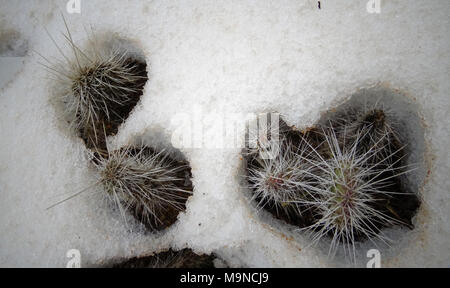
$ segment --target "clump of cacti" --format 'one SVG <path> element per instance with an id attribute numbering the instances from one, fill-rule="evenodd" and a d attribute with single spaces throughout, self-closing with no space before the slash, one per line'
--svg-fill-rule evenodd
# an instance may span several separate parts
<path id="1" fill-rule="evenodd" d="M 157 152 L 146 146 L 135 147 L 131 145 L 109 153 L 107 157 L 100 157 L 95 164 L 100 172 L 100 181 L 107 197 L 114 202 L 126 220 L 125 212 L 129 211 L 152 231 L 167 228 L 175 222 L 180 211 L 184 211 L 186 201 L 192 193 L 191 173 L 189 165 L 183 161 L 176 161 L 165 151 Z"/>
<path id="2" fill-rule="evenodd" d="M 66 23 L 66 32 L 64 36 L 70 48 L 70 54 L 64 53 L 52 37 L 63 59 L 52 61 L 47 57 L 43 57 L 47 62 L 44 66 L 57 79 L 59 88 L 55 94 L 55 99 L 60 107 L 59 111 L 62 116 L 83 140 L 88 148 L 101 152 L 106 152 L 106 137 L 117 133 L 118 129 L 139 101 L 143 93 L 144 86 L 148 79 L 145 61 L 138 59 L 125 49 L 102 46 L 95 41 L 91 41 L 91 47 L 83 49 L 76 45 Z"/>
<path id="3" fill-rule="evenodd" d="M 394 127 L 383 110 L 378 108 L 358 113 L 353 111 L 347 115 L 341 115 L 334 120 L 330 120 L 304 132 L 293 129 L 282 131 L 279 153 L 273 158 L 263 159 L 256 153 L 244 153 L 247 165 L 247 180 L 250 192 L 258 207 L 266 207 L 276 217 L 300 227 L 300 231 L 309 231 L 312 236 L 312 242 L 316 243 L 325 236 L 331 236 L 330 254 L 334 254 L 341 243 L 346 253 L 355 257 L 355 242 L 366 239 L 373 240 L 378 239 L 386 244 L 390 240 L 382 233 L 382 228 L 397 225 L 411 226 L 410 221 L 413 213 L 403 213 L 402 208 L 415 210 L 419 204 L 417 196 L 413 193 L 408 192 L 402 184 L 402 176 L 412 171 L 411 167 L 402 164 L 407 155 Z M 402 207 L 401 203 L 406 197 L 411 205 Z"/>
<path id="4" fill-rule="evenodd" d="M 105 47 L 98 45 L 96 41 L 91 41 L 91 48 L 83 50 L 75 44 L 64 18 L 67 31 L 64 36 L 70 47 L 70 56 L 65 54 L 52 38 L 63 58 L 55 63 L 43 57 L 48 63 L 43 65 L 57 78 L 59 88 L 55 96 L 64 117 L 84 141 L 92 156 L 92 161 L 100 175 L 97 184 L 102 186 L 105 195 L 115 203 L 124 219 L 128 219 L 124 213 L 130 213 L 152 231 L 164 229 L 175 222 L 180 211 L 184 210 L 187 199 L 192 193 L 191 171 L 187 162 L 174 160 L 165 150 L 157 150 L 144 145 L 129 145 L 117 150 L 109 151 L 106 138 L 116 134 L 120 124 L 124 122 L 143 94 L 143 89 L 147 79 L 146 63 L 136 58 L 126 49 L 114 49 L 106 45 Z M 59 204 L 89 189 L 85 189 L 55 205 Z"/>

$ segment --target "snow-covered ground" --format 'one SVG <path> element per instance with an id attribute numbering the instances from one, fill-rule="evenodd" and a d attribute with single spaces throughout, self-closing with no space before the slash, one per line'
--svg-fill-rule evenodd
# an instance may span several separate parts
<path id="1" fill-rule="evenodd" d="M 0 46 L 0 266 L 36 266 L 65 267 L 68 260 L 65 253 L 70 249 L 79 249 L 83 266 L 101 265 L 114 259 L 149 254 L 169 247 L 178 248 L 190 247 L 199 253 L 217 253 L 232 266 L 268 267 L 347 266 L 352 264 L 341 255 L 329 260 L 323 247 L 310 247 L 308 238 L 253 208 L 241 187 L 242 161 L 239 148 L 216 149 L 205 145 L 199 148 L 180 147 L 192 167 L 194 191 L 177 223 L 162 233 L 147 236 L 126 226 L 118 213 L 103 201 L 97 188 L 49 210 L 45 208 L 95 183 L 96 175 L 84 153 L 84 143 L 70 133 L 51 101 L 57 84 L 38 62 L 42 62 L 42 56 L 62 58 L 46 31 L 52 36 L 65 52 L 70 52 L 61 35 L 64 31 L 63 14 L 76 43 L 84 47 L 92 28 L 96 37 L 114 37 L 126 39 L 144 55 L 148 65 L 149 77 L 142 100 L 111 142 L 119 146 L 139 138 L 168 144 L 179 127 L 178 115 L 188 115 L 197 123 L 215 115 L 222 119 L 234 113 L 279 111 L 290 125 L 305 127 L 317 121 L 322 113 L 361 89 L 375 86 L 396 91 L 415 103 L 422 119 L 425 131 L 427 180 L 421 190 L 422 204 L 415 221 L 416 230 L 387 231 L 396 239 L 390 248 L 379 246 L 383 266 L 450 266 L 449 177 L 450 123 L 449 119 L 450 5 L 449 0 L 381 0 L 381 13 L 368 13 L 365 0 L 321 1 L 321 10 L 314 0 L 241 0 L 213 1 L 201 0 L 165 1 L 81 0 L 81 14 L 66 13 L 66 0 L 0 0 L 0 41 L 12 41 L 15 45 Z M 374 245 L 367 243 L 358 248 L 357 266 L 366 266 L 366 251 Z M 205 125 L 204 140 L 214 139 L 217 128 Z"/>

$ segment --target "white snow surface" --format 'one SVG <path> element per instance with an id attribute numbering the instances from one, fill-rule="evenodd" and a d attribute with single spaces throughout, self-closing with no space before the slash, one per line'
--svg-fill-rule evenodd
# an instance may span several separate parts
<path id="1" fill-rule="evenodd" d="M 83 142 L 69 132 L 51 100 L 56 83 L 39 63 L 42 56 L 61 59 L 61 55 L 47 34 L 46 29 L 66 53 L 70 52 L 61 34 L 65 29 L 61 13 L 65 17 L 75 42 L 84 47 L 92 27 L 94 35 L 114 35 L 126 39 L 141 51 L 147 62 L 149 78 L 141 101 L 111 142 L 119 146 L 134 141 L 139 137 L 168 144 L 176 128 L 172 119 L 181 113 L 192 115 L 200 110 L 205 114 L 280 112 L 291 126 L 306 127 L 317 121 L 322 113 L 360 89 L 378 86 L 400 91 L 417 105 L 424 126 L 428 177 L 421 190 L 422 205 L 414 221 L 416 228 L 385 231 L 395 239 L 390 248 L 380 245 L 382 267 L 408 266 L 445 267 L 450 266 L 449 175 L 450 125 L 449 121 L 450 5 L 449 0 L 401 0 L 381 1 L 381 14 L 368 14 L 365 0 L 321 1 L 321 10 L 313 0 L 239 1 L 213 1 L 201 0 L 165 1 L 81 0 L 81 14 L 67 14 L 65 0 L 0 0 L 0 30 L 11 29 L 18 31 L 30 48 L 26 56 L 18 59 L 22 69 L 10 69 L 11 58 L 0 57 L 0 75 L 10 79 L 0 82 L 0 238 L 0 267 L 65 267 L 68 260 L 65 253 L 70 249 L 79 249 L 83 266 L 102 266 L 116 259 L 145 255 L 169 248 L 179 249 L 188 247 L 199 253 L 216 253 L 233 267 L 310 267 L 353 266 L 341 253 L 331 260 L 327 255 L 326 244 L 310 247 L 308 238 L 253 207 L 243 189 L 240 148 L 180 148 L 192 166 L 194 193 L 187 203 L 187 209 L 168 230 L 155 234 L 143 234 L 135 227 L 126 227 L 118 212 L 102 200 L 101 191 L 94 188 L 47 211 L 50 205 L 93 184 L 97 176 L 86 156 Z M 357 265 L 365 267 L 367 249 L 374 248 L 372 243 L 364 243 L 358 248 Z"/>

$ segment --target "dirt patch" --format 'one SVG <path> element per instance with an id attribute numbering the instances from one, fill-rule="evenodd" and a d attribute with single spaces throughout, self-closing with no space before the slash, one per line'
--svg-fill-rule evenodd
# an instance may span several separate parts
<path id="1" fill-rule="evenodd" d="M 214 264 L 213 262 L 215 258 L 213 255 L 199 255 L 195 253 L 190 249 L 184 249 L 180 251 L 173 251 L 171 248 L 169 251 L 158 253 L 152 256 L 138 257 L 132 258 L 120 263 L 115 264 L 111 267 L 116 268 L 214 268 Z"/>

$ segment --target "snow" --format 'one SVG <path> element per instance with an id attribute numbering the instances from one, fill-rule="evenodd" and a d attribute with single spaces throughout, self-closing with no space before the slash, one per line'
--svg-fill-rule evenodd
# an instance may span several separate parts
<path id="1" fill-rule="evenodd" d="M 64 14 L 75 42 L 85 45 L 92 24 L 95 35 L 113 35 L 126 39 L 144 55 L 149 65 L 149 79 L 142 100 L 112 142 L 118 146 L 143 138 L 151 142 L 169 144 L 178 126 L 173 124 L 174 117 L 183 113 L 192 116 L 201 109 L 200 120 L 206 122 L 208 114 L 280 112 L 291 126 L 306 127 L 317 121 L 321 114 L 363 88 L 376 86 L 398 91 L 416 104 L 424 124 L 426 150 L 425 165 L 431 171 L 421 192 L 423 203 L 415 221 L 417 228 L 412 231 L 400 230 L 386 231 L 396 240 L 391 248 L 379 247 L 383 266 L 449 266 L 450 258 L 449 193 L 450 146 L 449 99 L 450 35 L 448 31 L 450 4 L 447 0 L 381 1 L 381 14 L 368 14 L 365 0 L 321 1 L 321 10 L 313 0 L 243 1 L 125 1 L 113 0 L 81 1 L 81 14 L 65 13 L 66 1 L 16 1 L 0 0 L 0 31 L 15 30 L 28 43 L 29 51 L 25 57 L 0 57 L 0 267 L 66 267 L 68 249 L 80 249 L 83 267 L 101 265 L 115 259 L 148 254 L 164 249 L 189 247 L 200 253 L 217 253 L 232 266 L 261 267 L 351 266 L 342 254 L 333 259 L 327 258 L 326 247 L 309 247 L 308 238 L 275 220 L 265 212 L 258 212 L 248 201 L 242 185 L 242 163 L 239 146 L 222 149 L 181 147 L 181 151 L 190 162 L 193 174 L 194 192 L 178 222 L 166 231 L 153 235 L 143 234 L 135 227 L 126 227 L 117 212 L 102 200 L 99 189 L 90 190 L 50 210 L 45 208 L 93 184 L 97 176 L 85 155 L 84 144 L 67 130 L 55 106 L 50 103 L 57 85 L 38 62 L 43 62 L 38 53 L 49 57 L 61 57 L 46 31 L 54 38 L 64 51 L 69 51 L 61 34 L 65 29 L 60 13 Z M 374 245 L 365 242 L 359 249 L 357 266 L 364 266 L 368 259 L 364 253 Z"/>

